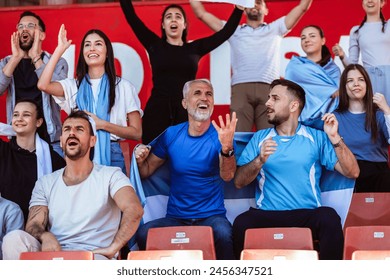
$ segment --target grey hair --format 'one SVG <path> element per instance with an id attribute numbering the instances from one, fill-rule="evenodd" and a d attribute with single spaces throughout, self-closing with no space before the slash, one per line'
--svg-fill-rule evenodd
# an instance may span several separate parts
<path id="1" fill-rule="evenodd" d="M 183 98 L 186 98 L 190 90 L 191 85 L 194 83 L 203 83 L 208 85 L 214 93 L 213 87 L 211 83 L 208 79 L 194 79 L 196 80 L 191 80 L 185 83 L 184 87 L 183 88 Z"/>

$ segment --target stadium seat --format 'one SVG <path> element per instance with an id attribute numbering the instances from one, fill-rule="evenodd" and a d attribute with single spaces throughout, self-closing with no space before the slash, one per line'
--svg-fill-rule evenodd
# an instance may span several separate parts
<path id="1" fill-rule="evenodd" d="M 314 250 L 305 250 L 283 249 L 244 249 L 241 253 L 240 259 L 243 260 L 318 260 L 318 252 Z"/>
<path id="2" fill-rule="evenodd" d="M 386 225 L 390 225 L 390 193 L 353 193 L 351 202 L 344 226 L 344 232 L 347 227 L 351 226 Z"/>
<path id="3" fill-rule="evenodd" d="M 215 260 L 216 258 L 212 228 L 208 226 L 179 226 L 177 227 L 171 227 L 151 228 L 148 232 L 146 246 L 146 250 L 202 250 L 204 259 L 207 260 Z"/>
<path id="4" fill-rule="evenodd" d="M 245 233 L 244 249 L 292 249 L 309 250 L 313 250 L 313 242 L 311 230 L 309 228 L 287 227 L 282 228 L 259 228 L 247 229 Z"/>
<path id="5" fill-rule="evenodd" d="M 129 252 L 127 259 L 130 260 L 203 260 L 203 252 L 200 250 L 148 250 L 144 251 L 133 251 Z"/>
<path id="6" fill-rule="evenodd" d="M 353 252 L 359 250 L 390 250 L 390 226 L 352 226 L 346 228 L 345 233 L 343 259 L 347 260 L 351 260 Z"/>
<path id="7" fill-rule="evenodd" d="M 41 251 L 37 252 L 24 252 L 20 254 L 20 260 L 94 260 L 94 255 L 92 252 L 88 251 L 46 251 L 44 252 Z"/>
<path id="8" fill-rule="evenodd" d="M 352 260 L 389 260 L 390 262 L 390 250 L 357 250 L 352 253 Z"/>

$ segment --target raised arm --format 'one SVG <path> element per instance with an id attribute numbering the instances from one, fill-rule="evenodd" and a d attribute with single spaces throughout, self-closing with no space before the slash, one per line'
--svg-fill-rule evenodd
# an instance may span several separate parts
<path id="1" fill-rule="evenodd" d="M 58 241 L 54 235 L 46 230 L 48 223 L 48 213 L 49 211 L 47 206 L 42 206 L 33 206 L 30 208 L 25 230 L 31 235 L 41 242 L 42 246 L 42 251 L 61 251 L 61 247 Z"/>
<path id="2" fill-rule="evenodd" d="M 287 29 L 292 29 L 298 22 L 310 7 L 313 0 L 301 0 L 299 4 L 290 11 L 287 15 L 285 19 L 285 22 Z"/>
<path id="3" fill-rule="evenodd" d="M 330 141 L 333 145 L 338 159 L 338 161 L 335 166 L 335 169 L 340 173 L 346 177 L 351 178 L 358 178 L 360 171 L 358 164 L 354 155 L 346 145 L 341 137 L 338 133 L 338 122 L 334 114 L 330 113 L 326 113 L 322 118 L 324 122 L 324 131 L 327 135 Z"/>
<path id="4" fill-rule="evenodd" d="M 216 48 L 230 38 L 236 30 L 241 18 L 242 14 L 242 9 L 235 7 L 231 15 L 226 23 L 221 30 L 217 32 L 210 36 L 195 41 L 192 43 L 198 44 L 199 50 L 198 48 L 198 53 L 202 56 L 208 53 Z"/>
<path id="5" fill-rule="evenodd" d="M 373 97 L 373 101 L 384 114 L 385 123 L 387 131 L 387 135 L 385 135 L 387 139 L 387 141 L 390 145 L 390 108 L 388 104 L 384 95 L 380 93 L 375 93 Z"/>
<path id="6" fill-rule="evenodd" d="M 234 143 L 233 145 L 234 134 L 236 127 L 237 121 L 236 114 L 237 113 L 233 112 L 231 121 L 230 119 L 230 115 L 226 113 L 226 121 L 225 123 L 222 117 L 223 116 L 219 116 L 219 127 L 213 119 L 212 123 L 218 134 L 218 138 L 221 144 L 221 152 L 219 156 L 220 175 L 223 180 L 227 182 L 234 178 L 236 167 L 235 154 L 229 155 L 229 151 L 234 151 Z M 222 152 L 226 156 L 221 155 Z"/>
<path id="7" fill-rule="evenodd" d="M 67 32 L 65 28 L 64 24 L 62 24 L 59 31 L 58 38 L 58 44 L 54 52 L 42 73 L 38 81 L 37 85 L 40 90 L 52 95 L 60 97 L 64 96 L 63 88 L 60 83 L 52 80 L 55 69 L 57 64 L 61 57 L 64 53 L 69 47 L 72 41 L 67 39 Z"/>
<path id="8" fill-rule="evenodd" d="M 118 230 L 112 242 L 109 247 L 105 248 L 100 248 L 93 251 L 94 253 L 103 255 L 110 259 L 112 259 L 115 255 L 121 248 L 127 244 L 127 243 L 135 233 L 139 225 L 141 219 L 143 215 L 143 209 L 139 200 L 134 190 L 131 186 L 123 187 L 116 192 L 113 198 L 116 204 L 122 212 L 121 222 Z"/>
<path id="9" fill-rule="evenodd" d="M 120 0 L 120 4 L 124 15 L 128 23 L 139 40 L 143 45 L 146 49 L 152 40 L 161 39 L 153 32 L 148 28 L 146 26 L 137 15 L 135 12 L 135 10 L 131 0 Z"/>
<path id="10" fill-rule="evenodd" d="M 199 19 L 206 24 L 210 28 L 214 31 L 216 32 L 222 29 L 223 27 L 223 21 L 212 14 L 206 10 L 201 2 L 190 0 L 190 4 L 194 13 L 198 19 Z"/>
<path id="11" fill-rule="evenodd" d="M 270 138 L 263 141 L 261 146 L 259 155 L 255 157 L 252 161 L 238 168 L 236 173 L 234 182 L 236 187 L 240 189 L 251 183 L 257 176 L 265 163 L 268 159 L 270 155 L 274 154 L 277 148 L 277 143 Z"/>

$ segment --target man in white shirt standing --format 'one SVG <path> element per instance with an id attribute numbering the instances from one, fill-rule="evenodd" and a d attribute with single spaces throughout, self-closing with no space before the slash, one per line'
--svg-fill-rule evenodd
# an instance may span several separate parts
<path id="1" fill-rule="evenodd" d="M 236 131 L 248 132 L 253 130 L 252 129 L 254 123 L 257 131 L 271 126 L 267 122 L 265 102 L 268 100 L 269 86 L 272 81 L 280 77 L 280 57 L 279 52 L 282 39 L 298 22 L 311 5 L 312 0 L 303 0 L 286 15 L 276 20 L 269 24 L 265 23 L 264 18 L 268 13 L 268 9 L 264 0 L 256 0 L 254 8 L 245 8 L 246 24 L 240 25 L 235 32 L 229 39 L 231 49 L 232 73 L 232 84 L 230 112 L 236 112 L 238 120 Z M 223 26 L 225 22 L 206 11 L 201 3 L 197 1 L 191 1 L 190 3 L 196 16 L 206 24 L 214 31 L 219 31 Z"/>

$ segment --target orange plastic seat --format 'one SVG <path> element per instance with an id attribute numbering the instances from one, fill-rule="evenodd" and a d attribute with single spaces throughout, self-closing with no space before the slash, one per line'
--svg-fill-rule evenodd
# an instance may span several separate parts
<path id="1" fill-rule="evenodd" d="M 247 229 L 245 233 L 244 249 L 290 249 L 309 250 L 313 250 L 313 242 L 311 230 L 309 228 L 287 227 L 281 228 L 259 228 Z"/>
<path id="2" fill-rule="evenodd" d="M 169 227 L 151 228 L 148 232 L 146 246 L 146 250 L 202 250 L 204 259 L 207 260 L 215 260 L 216 258 L 212 228 L 208 226 L 178 226 L 176 227 Z"/>
<path id="3" fill-rule="evenodd" d="M 343 256 L 344 260 L 351 260 L 353 252 L 360 250 L 390 250 L 390 226 L 357 226 L 355 227 L 347 227 L 345 231 L 344 249 Z"/>
<path id="4" fill-rule="evenodd" d="M 44 252 L 41 251 L 37 252 L 24 252 L 20 254 L 20 260 L 94 260 L 94 255 L 92 252 L 88 251 L 46 251 Z"/>
<path id="5" fill-rule="evenodd" d="M 351 226 L 386 225 L 390 225 L 390 193 L 354 193 L 351 202 L 344 226 L 344 232 L 347 227 Z"/>
<path id="6" fill-rule="evenodd" d="M 129 178 L 130 174 L 130 145 L 128 141 L 119 141 L 120 146 L 122 151 L 122 153 L 124 157 L 125 166 L 126 170 L 126 174 Z"/>
<path id="7" fill-rule="evenodd" d="M 352 253 L 352 260 L 389 260 L 390 262 L 390 250 L 357 250 Z"/>
<path id="8" fill-rule="evenodd" d="M 129 252 L 127 259 L 130 260 L 203 260 L 203 252 L 200 250 L 148 250 L 144 251 L 133 251 Z"/>
<path id="9" fill-rule="evenodd" d="M 241 253 L 240 259 L 243 260 L 318 260 L 318 252 L 314 250 L 305 250 L 283 249 L 244 249 Z"/>

